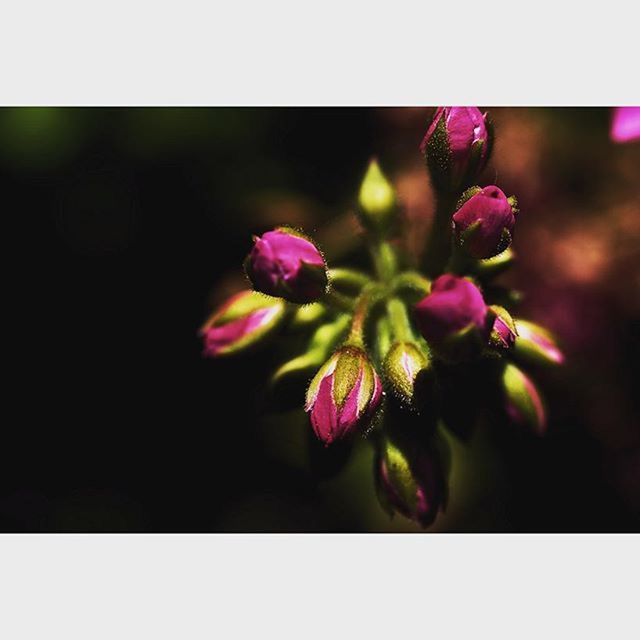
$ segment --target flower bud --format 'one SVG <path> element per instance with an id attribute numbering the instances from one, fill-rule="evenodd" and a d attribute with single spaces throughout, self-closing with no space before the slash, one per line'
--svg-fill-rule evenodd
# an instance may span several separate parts
<path id="1" fill-rule="evenodd" d="M 377 493 L 382 506 L 391 514 L 397 512 L 425 527 L 431 525 L 440 511 L 444 511 L 447 491 L 444 464 L 435 446 L 428 446 L 416 439 L 407 442 L 402 446 L 397 442 L 392 442 L 389 438 L 385 438 L 376 457 L 375 464 L 375 476 Z"/>
<path id="2" fill-rule="evenodd" d="M 286 309 L 284 301 L 278 298 L 272 298 L 250 290 L 245 290 L 233 296 L 219 309 L 213 314 L 201 330 L 200 334 L 204 341 L 204 356 L 217 357 L 235 354 L 255 345 L 274 332 L 279 326 L 284 318 Z"/>
<path id="3" fill-rule="evenodd" d="M 490 258 L 499 254 L 508 248 L 511 242 L 515 221 L 514 209 L 504 193 L 497 186 L 489 186 L 477 191 L 461 205 L 453 216 L 454 229 L 457 241 L 471 257 L 478 259 Z"/>
<path id="4" fill-rule="evenodd" d="M 486 164 L 490 154 L 492 142 L 491 133 L 486 121 L 487 115 L 483 115 L 477 107 L 439 107 L 436 112 L 419 149 L 424 155 L 435 188 L 442 191 L 451 192 L 459 191 L 475 180 Z"/>
<path id="5" fill-rule="evenodd" d="M 513 364 L 507 364 L 504 369 L 502 377 L 502 383 L 505 396 L 505 407 L 508 417 L 518 424 L 525 426 L 538 435 L 543 435 L 546 430 L 546 414 L 542 399 L 537 389 L 529 377 Z"/>
<path id="6" fill-rule="evenodd" d="M 366 353 L 360 348 L 348 345 L 339 348 L 315 375 L 307 391 L 305 411 L 309 412 L 313 429 L 317 437 L 327 446 L 336 440 L 343 439 L 361 426 L 366 426 L 374 416 L 382 398 L 382 386 L 378 376 Z"/>
<path id="7" fill-rule="evenodd" d="M 611 123 L 610 136 L 611 140 L 617 143 L 631 142 L 640 139 L 640 106 L 634 107 L 615 107 L 613 110 L 613 115 Z"/>
<path id="8" fill-rule="evenodd" d="M 289 301 L 302 304 L 312 302 L 320 298 L 326 292 L 328 280 L 326 263 L 321 253 L 311 240 L 297 231 L 287 227 L 281 227 L 254 238 L 254 247 L 245 261 L 245 270 L 255 289 L 269 295 L 281 297 Z"/>
<path id="9" fill-rule="evenodd" d="M 507 350 L 512 348 L 518 335 L 515 321 L 506 309 L 497 305 L 493 305 L 489 308 L 495 316 L 495 318 L 489 340 L 491 346 L 500 349 Z"/>
<path id="10" fill-rule="evenodd" d="M 415 319 L 421 333 L 430 345 L 437 349 L 440 355 L 455 359 L 469 355 L 474 348 L 485 345 L 490 333 L 492 319 L 489 315 L 486 304 L 480 291 L 470 280 L 449 274 L 444 274 L 433 282 L 430 294 L 424 297 L 414 308 Z"/>
<path id="11" fill-rule="evenodd" d="M 419 408 L 424 400 L 425 391 L 432 372 L 430 360 L 427 354 L 415 343 L 404 341 L 393 343 L 384 360 L 383 367 L 386 381 L 393 392 L 401 401 L 411 406 Z"/>
<path id="12" fill-rule="evenodd" d="M 552 334 L 542 327 L 532 322 L 518 319 L 515 322 L 518 337 L 515 342 L 514 352 L 516 356 L 527 362 L 538 364 L 562 364 L 565 360 L 564 355 L 558 347 Z"/>
<path id="13" fill-rule="evenodd" d="M 387 234 L 397 217 L 397 203 L 395 190 L 381 170 L 375 158 L 370 163 L 360 189 L 358 201 L 359 206 L 358 216 L 364 227 L 381 235 Z"/>

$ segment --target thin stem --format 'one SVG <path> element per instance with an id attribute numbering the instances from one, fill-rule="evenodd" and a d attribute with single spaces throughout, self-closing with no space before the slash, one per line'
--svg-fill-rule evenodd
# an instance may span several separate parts
<path id="1" fill-rule="evenodd" d="M 456 194 L 438 193 L 437 198 L 437 206 L 424 260 L 425 262 L 425 271 L 429 276 L 434 277 L 442 273 L 448 261 L 451 249 L 451 228 L 452 224 L 451 219 L 459 196 Z"/>
<path id="2" fill-rule="evenodd" d="M 405 289 L 410 289 L 423 296 L 429 294 L 431 289 L 431 281 L 420 273 L 415 271 L 407 271 L 396 276 L 392 283 L 392 288 L 393 292 Z"/>
<path id="3" fill-rule="evenodd" d="M 349 269 L 340 268 L 329 269 L 329 281 L 334 285 L 341 285 L 347 288 L 359 290 L 371 282 L 371 276 L 365 273 Z"/>
<path id="4" fill-rule="evenodd" d="M 391 244 L 386 241 L 374 238 L 370 242 L 370 250 L 376 273 L 380 281 L 387 283 L 396 275 L 398 264 L 396 253 Z"/>
<path id="5" fill-rule="evenodd" d="M 398 298 L 392 298 L 387 301 L 387 311 L 395 339 L 402 342 L 412 341 L 414 338 L 414 334 L 408 314 L 407 308 L 403 301 Z"/>
<path id="6" fill-rule="evenodd" d="M 330 288 L 325 294 L 321 301 L 325 302 L 329 306 L 340 311 L 351 312 L 354 308 L 354 303 L 353 299 L 341 294 Z"/>
<path id="7" fill-rule="evenodd" d="M 349 344 L 364 348 L 364 333 L 366 321 L 370 312 L 380 296 L 380 290 L 378 284 L 367 285 L 358 298 L 353 313 L 351 328 L 345 344 Z"/>

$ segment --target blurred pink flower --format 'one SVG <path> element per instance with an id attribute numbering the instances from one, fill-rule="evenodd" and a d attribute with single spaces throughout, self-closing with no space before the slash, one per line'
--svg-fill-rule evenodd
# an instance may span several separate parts
<path id="1" fill-rule="evenodd" d="M 628 142 L 640 139 L 640 107 L 614 107 L 610 131 L 610 136 L 611 140 L 617 143 L 621 143 Z"/>

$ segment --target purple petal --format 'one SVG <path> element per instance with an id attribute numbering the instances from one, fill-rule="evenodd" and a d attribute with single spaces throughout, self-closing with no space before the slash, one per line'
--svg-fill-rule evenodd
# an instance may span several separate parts
<path id="1" fill-rule="evenodd" d="M 610 137 L 614 142 L 621 143 L 628 142 L 640 139 L 640 107 L 614 107 L 610 133 Z"/>

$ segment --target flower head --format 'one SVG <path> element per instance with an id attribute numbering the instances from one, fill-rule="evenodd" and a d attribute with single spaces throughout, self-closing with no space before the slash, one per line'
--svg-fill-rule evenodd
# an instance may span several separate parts
<path id="1" fill-rule="evenodd" d="M 307 392 L 305 410 L 309 412 L 313 429 L 317 437 L 326 445 L 349 435 L 359 427 L 365 425 L 373 418 L 382 398 L 382 386 L 376 372 L 365 351 L 358 347 L 346 345 L 339 348 L 321 368 L 311 382 Z"/>
<path id="2" fill-rule="evenodd" d="M 503 252 L 510 245 L 515 223 L 515 217 L 512 205 L 501 189 L 495 186 L 489 186 L 478 190 L 462 204 L 453 216 L 453 220 L 456 237 L 458 241 L 472 257 L 479 259 L 491 258 Z"/>
<path id="3" fill-rule="evenodd" d="M 436 447 L 429 447 L 415 439 L 402 445 L 387 438 L 382 444 L 375 461 L 375 477 L 378 496 L 382 504 L 390 513 L 397 512 L 425 527 L 433 523 L 439 511 L 444 510 L 446 503 L 446 481 L 444 465 Z"/>
<path id="4" fill-rule="evenodd" d="M 204 342 L 204 356 L 217 357 L 234 354 L 253 346 L 268 336 L 279 326 L 285 315 L 285 304 L 281 299 L 269 297 L 250 290 L 245 290 L 233 296 L 212 315 L 200 332 Z"/>
<path id="5" fill-rule="evenodd" d="M 438 107 L 420 147 L 424 155 L 436 188 L 448 191 L 455 191 L 464 187 L 473 181 L 486 165 L 491 149 L 491 135 L 486 120 L 486 114 L 482 114 L 477 107 Z"/>
<path id="6" fill-rule="evenodd" d="M 434 281 L 430 293 L 415 306 L 414 313 L 420 331 L 429 344 L 438 347 L 444 347 L 455 342 L 464 341 L 477 336 L 485 343 L 491 328 L 488 323 L 488 310 L 480 290 L 468 279 L 445 273 Z"/>
<path id="7" fill-rule="evenodd" d="M 254 238 L 254 246 L 245 262 L 245 270 L 255 289 L 272 296 L 278 296 L 292 302 L 301 303 L 313 302 L 322 296 L 326 290 L 328 282 L 326 263 L 320 251 L 308 238 L 296 231 L 287 227 L 281 227 Z"/>

